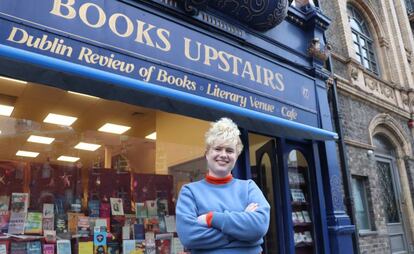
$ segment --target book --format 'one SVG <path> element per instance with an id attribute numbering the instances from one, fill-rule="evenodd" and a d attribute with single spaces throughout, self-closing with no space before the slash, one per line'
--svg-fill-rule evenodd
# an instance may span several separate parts
<path id="1" fill-rule="evenodd" d="M 9 210 L 10 196 L 6 195 L 1 195 L 0 198 L 0 211 L 7 211 Z"/>
<path id="2" fill-rule="evenodd" d="M 163 216 L 168 214 L 168 200 L 163 198 L 159 198 L 161 199 L 157 199 L 157 215 L 159 216 Z"/>
<path id="3" fill-rule="evenodd" d="M 120 216 L 124 215 L 123 204 L 122 199 L 120 198 L 110 198 L 111 210 L 112 215 L 119 216 Z"/>
<path id="4" fill-rule="evenodd" d="M 145 254 L 145 240 L 136 240 L 135 243 L 135 252 L 134 250 L 133 254 Z"/>
<path id="5" fill-rule="evenodd" d="M 95 247 L 98 246 L 106 246 L 107 244 L 107 232 L 105 231 L 94 231 L 94 242 L 93 242 Z"/>
<path id="6" fill-rule="evenodd" d="M 313 241 L 311 234 L 311 232 L 309 231 L 305 231 L 303 234 L 303 241 L 306 243 L 312 243 Z"/>
<path id="7" fill-rule="evenodd" d="M 100 203 L 99 213 L 99 217 L 104 218 L 110 217 L 111 208 L 110 204 L 106 203 Z"/>
<path id="8" fill-rule="evenodd" d="M 144 225 L 142 224 L 135 224 L 133 225 L 133 229 L 134 239 L 137 240 L 144 240 L 145 238 L 145 234 Z"/>
<path id="9" fill-rule="evenodd" d="M 54 218 L 42 218 L 42 226 L 43 230 L 54 230 Z"/>
<path id="10" fill-rule="evenodd" d="M 55 245 L 53 244 L 44 244 L 43 247 L 43 254 L 54 254 L 55 252 Z"/>
<path id="11" fill-rule="evenodd" d="M 309 223 L 313 222 L 312 221 L 310 217 L 309 212 L 305 210 L 303 210 L 302 213 L 304 220 L 304 222 Z"/>
<path id="12" fill-rule="evenodd" d="M 113 242 L 108 242 L 107 245 L 107 254 L 121 254 L 121 246 L 119 242 L 115 241 Z"/>
<path id="13" fill-rule="evenodd" d="M 44 238 L 46 243 L 55 243 L 57 238 L 56 237 L 56 231 L 52 230 L 44 230 L 43 232 Z"/>
<path id="14" fill-rule="evenodd" d="M 122 254 L 133 254 L 133 253 L 135 250 L 135 240 L 123 240 L 123 244 L 122 248 L 123 250 Z"/>
<path id="15" fill-rule="evenodd" d="M 71 245 L 70 240 L 57 240 L 56 246 L 57 248 L 57 254 L 71 254 Z"/>
<path id="16" fill-rule="evenodd" d="M 126 225 L 122 227 L 122 239 L 124 240 L 128 240 L 130 239 L 131 227 L 130 225 Z"/>
<path id="17" fill-rule="evenodd" d="M 66 232 L 68 227 L 67 226 L 67 215 L 65 214 L 57 214 L 55 219 L 56 221 L 56 231 L 57 233 L 61 233 Z"/>
<path id="18" fill-rule="evenodd" d="M 89 200 L 88 203 L 88 207 L 89 217 L 99 217 L 99 212 L 100 204 L 99 200 Z"/>
<path id="19" fill-rule="evenodd" d="M 167 215 L 163 217 L 165 218 L 164 219 L 166 227 L 166 232 L 171 233 L 176 232 L 176 220 L 174 215 Z"/>
<path id="20" fill-rule="evenodd" d="M 42 232 L 42 213 L 40 212 L 28 212 L 27 215 L 25 223 L 24 233 L 27 234 L 41 234 Z"/>
<path id="21" fill-rule="evenodd" d="M 11 234 L 24 234 L 24 229 L 26 217 L 27 213 L 23 212 L 12 212 L 10 216 L 10 218 L 8 228 L 8 233 Z"/>
<path id="22" fill-rule="evenodd" d="M 41 243 L 40 241 L 29 241 L 31 242 L 27 242 L 27 254 L 42 254 L 42 250 Z"/>
<path id="23" fill-rule="evenodd" d="M 0 254 L 7 254 L 8 253 L 7 250 L 7 244 L 5 243 L 0 243 Z"/>
<path id="24" fill-rule="evenodd" d="M 43 215 L 42 213 L 43 218 L 54 218 L 54 204 L 44 203 L 43 206 Z"/>
<path id="25" fill-rule="evenodd" d="M 12 193 L 11 202 L 11 212 L 14 213 L 27 213 L 29 205 L 29 194 L 27 193 Z"/>
<path id="26" fill-rule="evenodd" d="M 155 236 L 154 232 L 150 231 L 145 233 L 145 238 L 146 254 L 156 254 L 155 237 Z"/>
<path id="27" fill-rule="evenodd" d="M 78 247 L 78 253 L 81 254 L 94 254 L 94 246 L 92 241 L 89 241 L 85 242 L 79 242 Z"/>
<path id="28" fill-rule="evenodd" d="M 7 233 L 8 231 L 10 216 L 10 212 L 8 211 L 0 211 L 0 232 L 3 233 Z"/>
<path id="29" fill-rule="evenodd" d="M 300 223 L 304 223 L 305 222 L 301 211 L 297 211 L 299 212 L 295 212 L 297 217 L 297 222 Z"/>
<path id="30" fill-rule="evenodd" d="M 157 254 L 171 254 L 173 234 L 169 233 L 164 233 L 166 234 L 156 234 L 155 236 L 155 240 L 156 250 Z"/>
<path id="31" fill-rule="evenodd" d="M 68 221 L 68 230 L 71 234 L 75 234 L 77 233 L 77 229 L 78 217 L 84 215 L 81 213 L 75 213 L 69 212 L 67 213 Z"/>
<path id="32" fill-rule="evenodd" d="M 172 254 L 182 254 L 180 253 L 184 252 L 184 248 L 181 242 L 178 237 L 173 237 L 172 246 Z"/>
<path id="33" fill-rule="evenodd" d="M 292 212 L 292 222 L 294 223 L 298 223 L 298 218 L 296 212 Z"/>
<path id="34" fill-rule="evenodd" d="M 106 254 L 107 252 L 107 246 L 102 245 L 100 246 L 95 246 L 94 249 L 94 254 Z"/>
<path id="35" fill-rule="evenodd" d="M 16 254 L 27 254 L 27 243 L 25 242 L 11 242 L 10 251 L 11 253 Z"/>
<path id="36" fill-rule="evenodd" d="M 108 233 L 109 227 L 108 221 L 109 217 L 108 219 L 104 218 L 100 218 L 96 219 L 94 228 L 98 227 L 99 228 L 101 229 L 98 231 L 107 231 Z"/>
<path id="37" fill-rule="evenodd" d="M 147 209 L 145 205 L 145 203 L 136 203 L 135 207 L 136 209 L 136 218 L 140 219 L 141 217 L 141 219 L 149 217 L 148 216 Z"/>
<path id="38" fill-rule="evenodd" d="M 291 189 L 291 193 L 292 201 L 295 202 L 306 202 L 306 201 L 303 191 L 300 189 Z"/>
<path id="39" fill-rule="evenodd" d="M 150 217 L 154 217 L 158 216 L 157 205 L 156 201 L 154 200 L 148 200 L 146 201 L 145 202 L 145 206 L 147 210 L 147 216 Z"/>
<path id="40" fill-rule="evenodd" d="M 78 216 L 77 229 L 77 234 L 83 237 L 85 237 L 89 236 L 90 232 L 90 230 L 89 217 L 85 216 Z"/>

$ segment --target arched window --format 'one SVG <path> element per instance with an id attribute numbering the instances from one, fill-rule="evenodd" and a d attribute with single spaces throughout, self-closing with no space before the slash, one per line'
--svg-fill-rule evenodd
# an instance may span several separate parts
<path id="1" fill-rule="evenodd" d="M 357 59 L 365 68 L 374 73 L 378 75 L 379 73 L 375 55 L 373 47 L 373 41 L 369 31 L 366 23 L 359 11 L 349 4 L 347 7 L 348 13 L 348 17 L 349 23 L 351 27 L 353 41 L 355 52 L 356 50 Z"/>

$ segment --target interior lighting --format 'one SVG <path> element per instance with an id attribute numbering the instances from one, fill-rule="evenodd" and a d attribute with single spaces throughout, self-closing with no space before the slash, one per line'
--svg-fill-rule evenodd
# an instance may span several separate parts
<path id="1" fill-rule="evenodd" d="M 154 132 L 150 134 L 144 137 L 147 139 L 154 140 L 156 140 L 156 132 Z"/>
<path id="2" fill-rule="evenodd" d="M 68 91 L 68 93 L 82 96 L 94 99 L 99 99 L 99 97 L 94 96 L 82 93 L 75 92 L 71 91 Z"/>
<path id="3" fill-rule="evenodd" d="M 101 147 L 101 145 L 97 144 L 81 142 L 80 142 L 73 148 L 77 149 L 90 151 L 94 151 Z"/>
<path id="4" fill-rule="evenodd" d="M 130 129 L 132 127 L 127 126 L 114 124 L 110 123 L 107 123 L 98 129 L 98 131 L 111 133 L 118 134 L 122 134 Z"/>
<path id="5" fill-rule="evenodd" d="M 34 158 L 38 156 L 39 154 L 38 152 L 34 152 L 28 151 L 18 150 L 16 153 L 17 156 L 29 157 Z"/>
<path id="6" fill-rule="evenodd" d="M 14 107 L 13 106 L 5 105 L 1 105 L 0 103 L 0 115 L 5 116 L 10 116 L 12 113 L 14 109 Z"/>
<path id="7" fill-rule="evenodd" d="M 44 118 L 43 122 L 48 123 L 56 124 L 65 126 L 69 126 L 73 124 L 77 119 L 78 118 L 74 117 L 62 115 L 51 113 L 49 113 L 45 119 Z"/>
<path id="8" fill-rule="evenodd" d="M 6 77 L 2 76 L 0 76 L 0 80 L 1 79 L 14 82 L 22 84 L 27 84 L 27 82 L 25 81 L 20 80 Z"/>
<path id="9" fill-rule="evenodd" d="M 79 160 L 80 159 L 79 157 L 65 156 L 63 155 L 59 157 L 56 159 L 60 161 L 71 162 L 75 162 Z"/>
<path id="10" fill-rule="evenodd" d="M 44 144 L 50 144 L 56 139 L 54 138 L 46 137 L 42 136 L 32 135 L 26 140 L 29 142 L 39 143 Z"/>

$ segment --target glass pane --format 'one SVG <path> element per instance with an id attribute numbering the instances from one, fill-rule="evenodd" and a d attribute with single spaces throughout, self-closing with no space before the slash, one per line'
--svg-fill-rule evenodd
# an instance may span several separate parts
<path id="1" fill-rule="evenodd" d="M 363 59 L 363 64 L 365 68 L 370 69 L 370 67 L 368 59 L 364 58 Z"/>
<path id="2" fill-rule="evenodd" d="M 361 47 L 365 47 L 366 46 L 366 42 L 365 39 L 361 38 L 360 39 Z"/>
<path id="3" fill-rule="evenodd" d="M 352 18 L 350 20 L 350 24 L 351 28 L 357 31 L 358 32 L 362 33 L 362 30 L 360 26 L 356 20 Z"/>
<path id="4" fill-rule="evenodd" d="M 353 178 L 352 180 L 352 184 L 354 199 L 354 203 L 357 221 L 357 223 L 359 230 L 366 230 L 370 229 L 369 217 L 368 216 L 367 201 L 365 189 L 365 181 L 361 179 L 357 179 Z"/>
<path id="5" fill-rule="evenodd" d="M 352 35 L 353 41 L 357 43 L 358 43 L 358 37 L 357 36 L 353 31 Z"/>
<path id="6" fill-rule="evenodd" d="M 307 160 L 300 151 L 292 150 L 288 156 L 288 174 L 291 198 L 292 210 L 292 219 L 294 230 L 294 240 L 296 253 L 313 253 L 313 243 L 314 239 L 313 230 L 313 224 L 310 193 L 309 188 L 310 183 L 309 176 L 309 170 Z"/>
<path id="7" fill-rule="evenodd" d="M 262 190 L 265 196 L 272 208 L 271 212 L 269 229 L 265 238 L 265 243 L 264 254 L 277 254 L 278 252 L 277 232 L 278 232 L 276 223 L 275 216 L 281 216 L 277 214 L 280 211 L 275 211 L 273 208 L 276 207 L 275 200 L 273 192 L 274 186 L 273 181 L 272 172 L 276 174 L 277 171 L 272 171 L 271 159 L 268 153 L 264 153 L 263 158 L 256 158 L 256 151 L 260 149 L 267 143 L 273 139 L 265 136 L 254 134 L 249 133 L 249 140 L 250 162 L 251 167 L 252 171 L 252 177 L 258 185 Z M 257 159 L 260 159 L 260 165 L 257 165 Z"/>
<path id="8" fill-rule="evenodd" d="M 357 54 L 360 54 L 360 49 L 359 44 L 355 43 L 354 44 L 354 48 Z"/>
<path id="9" fill-rule="evenodd" d="M 400 222 L 398 206 L 397 206 L 392 175 L 391 172 L 392 168 L 389 162 L 378 161 L 376 162 L 382 193 L 382 199 L 384 203 L 384 209 L 387 223 L 395 223 Z"/>
<path id="10" fill-rule="evenodd" d="M 362 49 L 362 55 L 364 58 L 368 58 L 368 54 L 366 49 Z"/>

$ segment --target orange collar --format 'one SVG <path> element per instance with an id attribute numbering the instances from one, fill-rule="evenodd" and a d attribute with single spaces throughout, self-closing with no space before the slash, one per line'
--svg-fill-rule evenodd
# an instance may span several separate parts
<path id="1" fill-rule="evenodd" d="M 230 182 L 233 178 L 232 174 L 229 174 L 228 176 L 221 178 L 215 177 L 208 174 L 206 174 L 206 178 L 205 178 L 208 183 L 220 185 L 221 184 L 226 184 Z"/>

